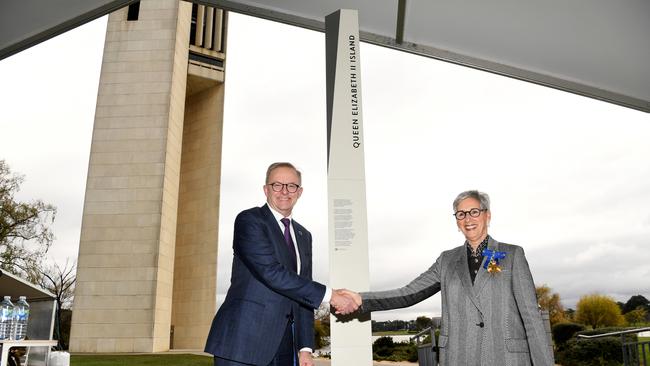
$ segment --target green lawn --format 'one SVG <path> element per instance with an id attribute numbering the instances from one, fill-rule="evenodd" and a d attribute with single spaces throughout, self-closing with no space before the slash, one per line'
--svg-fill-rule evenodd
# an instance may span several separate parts
<path id="1" fill-rule="evenodd" d="M 168 366 L 213 366 L 214 362 L 212 357 L 186 354 L 162 354 L 158 355 L 71 355 L 70 366 Z"/>

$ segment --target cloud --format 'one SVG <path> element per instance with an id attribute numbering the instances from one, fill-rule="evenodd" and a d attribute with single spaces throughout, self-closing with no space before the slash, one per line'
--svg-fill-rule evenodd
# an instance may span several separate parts
<path id="1" fill-rule="evenodd" d="M 545 283 L 551 287 L 553 291 L 559 293 L 564 305 L 568 307 L 574 308 L 579 298 L 587 294 L 596 293 L 606 294 L 614 297 L 619 301 L 625 302 L 634 294 L 650 294 L 650 285 L 642 279 L 647 277 L 650 272 L 647 264 L 650 259 L 650 253 L 645 249 L 646 235 L 625 235 L 596 237 L 593 241 L 586 240 L 565 242 L 560 240 L 547 249 L 539 249 L 526 253 L 537 284 Z"/>

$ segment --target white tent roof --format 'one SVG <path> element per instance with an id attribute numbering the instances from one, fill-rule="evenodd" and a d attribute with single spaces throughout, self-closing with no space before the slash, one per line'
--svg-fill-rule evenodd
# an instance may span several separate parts
<path id="1" fill-rule="evenodd" d="M 324 31 L 324 16 L 342 8 L 359 10 L 360 36 L 364 41 L 503 75 L 602 100 L 650 113 L 650 48 L 647 43 L 650 32 L 650 0 L 490 0 L 241 0 L 191 0 L 194 2 L 315 30 Z M 2 0 L 0 4 L 0 59 L 129 4 L 136 0 L 61 0 L 53 1 L 31 0 Z M 300 53 L 300 45 L 296 45 L 296 52 Z"/>
<path id="2" fill-rule="evenodd" d="M 0 271 L 0 297 L 6 296 L 10 296 L 14 299 L 16 299 L 20 296 L 26 296 L 28 302 L 43 300 L 52 300 L 56 297 L 48 291 L 43 289 L 7 272 Z"/>
<path id="3" fill-rule="evenodd" d="M 323 30 L 325 16 L 341 8 L 359 9 L 360 38 L 364 41 L 495 73 L 650 112 L 650 48 L 647 40 L 650 35 L 650 0 L 535 0 L 531 1 L 511 0 L 307 0 L 193 0 L 193 1 L 255 16 L 317 30 Z"/>

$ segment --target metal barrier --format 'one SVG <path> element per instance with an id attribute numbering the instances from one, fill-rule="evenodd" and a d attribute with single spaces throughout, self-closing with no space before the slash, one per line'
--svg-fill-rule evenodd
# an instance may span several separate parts
<path id="1" fill-rule="evenodd" d="M 592 339 L 616 336 L 620 335 L 621 339 L 622 350 L 624 365 L 627 366 L 637 366 L 641 365 L 646 366 L 650 366 L 650 357 L 646 357 L 646 352 L 650 355 L 650 341 L 640 342 L 626 342 L 624 336 L 624 335 L 638 333 L 646 331 L 650 331 L 650 327 L 646 327 L 644 328 L 632 329 L 589 336 L 585 335 L 578 335 L 578 338 L 587 339 Z"/>
<path id="2" fill-rule="evenodd" d="M 430 327 L 423 330 L 411 338 L 412 341 L 415 340 L 417 346 L 418 360 L 418 366 L 437 366 L 439 359 L 436 335 L 435 334 L 435 328 Z M 430 336 L 431 342 L 426 344 L 422 343 L 428 334 Z"/>

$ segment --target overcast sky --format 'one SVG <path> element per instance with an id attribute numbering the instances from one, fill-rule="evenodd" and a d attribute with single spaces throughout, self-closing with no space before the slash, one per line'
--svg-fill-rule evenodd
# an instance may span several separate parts
<path id="1" fill-rule="evenodd" d="M 624 301 L 637 293 L 650 297 L 650 114 L 471 69 L 363 43 L 361 49 L 371 289 L 382 290 L 406 284 L 433 263 L 441 251 L 463 244 L 463 238 L 455 226 L 451 204 L 457 193 L 471 188 L 487 192 L 492 198 L 492 219 L 489 233 L 497 240 L 524 246 L 536 284 L 546 284 L 560 294 L 565 306 L 574 308 L 580 296 L 597 292 Z M 218 270 L 219 304 L 227 290 L 232 256 L 232 224 L 238 211 L 265 203 L 262 188 L 266 166 L 273 161 L 291 161 L 303 171 L 304 193 L 293 214 L 314 236 L 314 278 L 321 282 L 328 283 L 325 60 L 324 34 L 233 14 L 229 19 Z M 0 62 L 0 155 L 14 171 L 27 176 L 18 198 L 25 200 L 40 198 L 59 207 L 55 225 L 56 240 L 49 253 L 59 263 L 77 256 L 86 177 L 106 23 L 104 17 Z M 412 319 L 420 315 L 437 316 L 440 312 L 439 294 L 412 308 L 373 314 L 375 320 Z"/>

